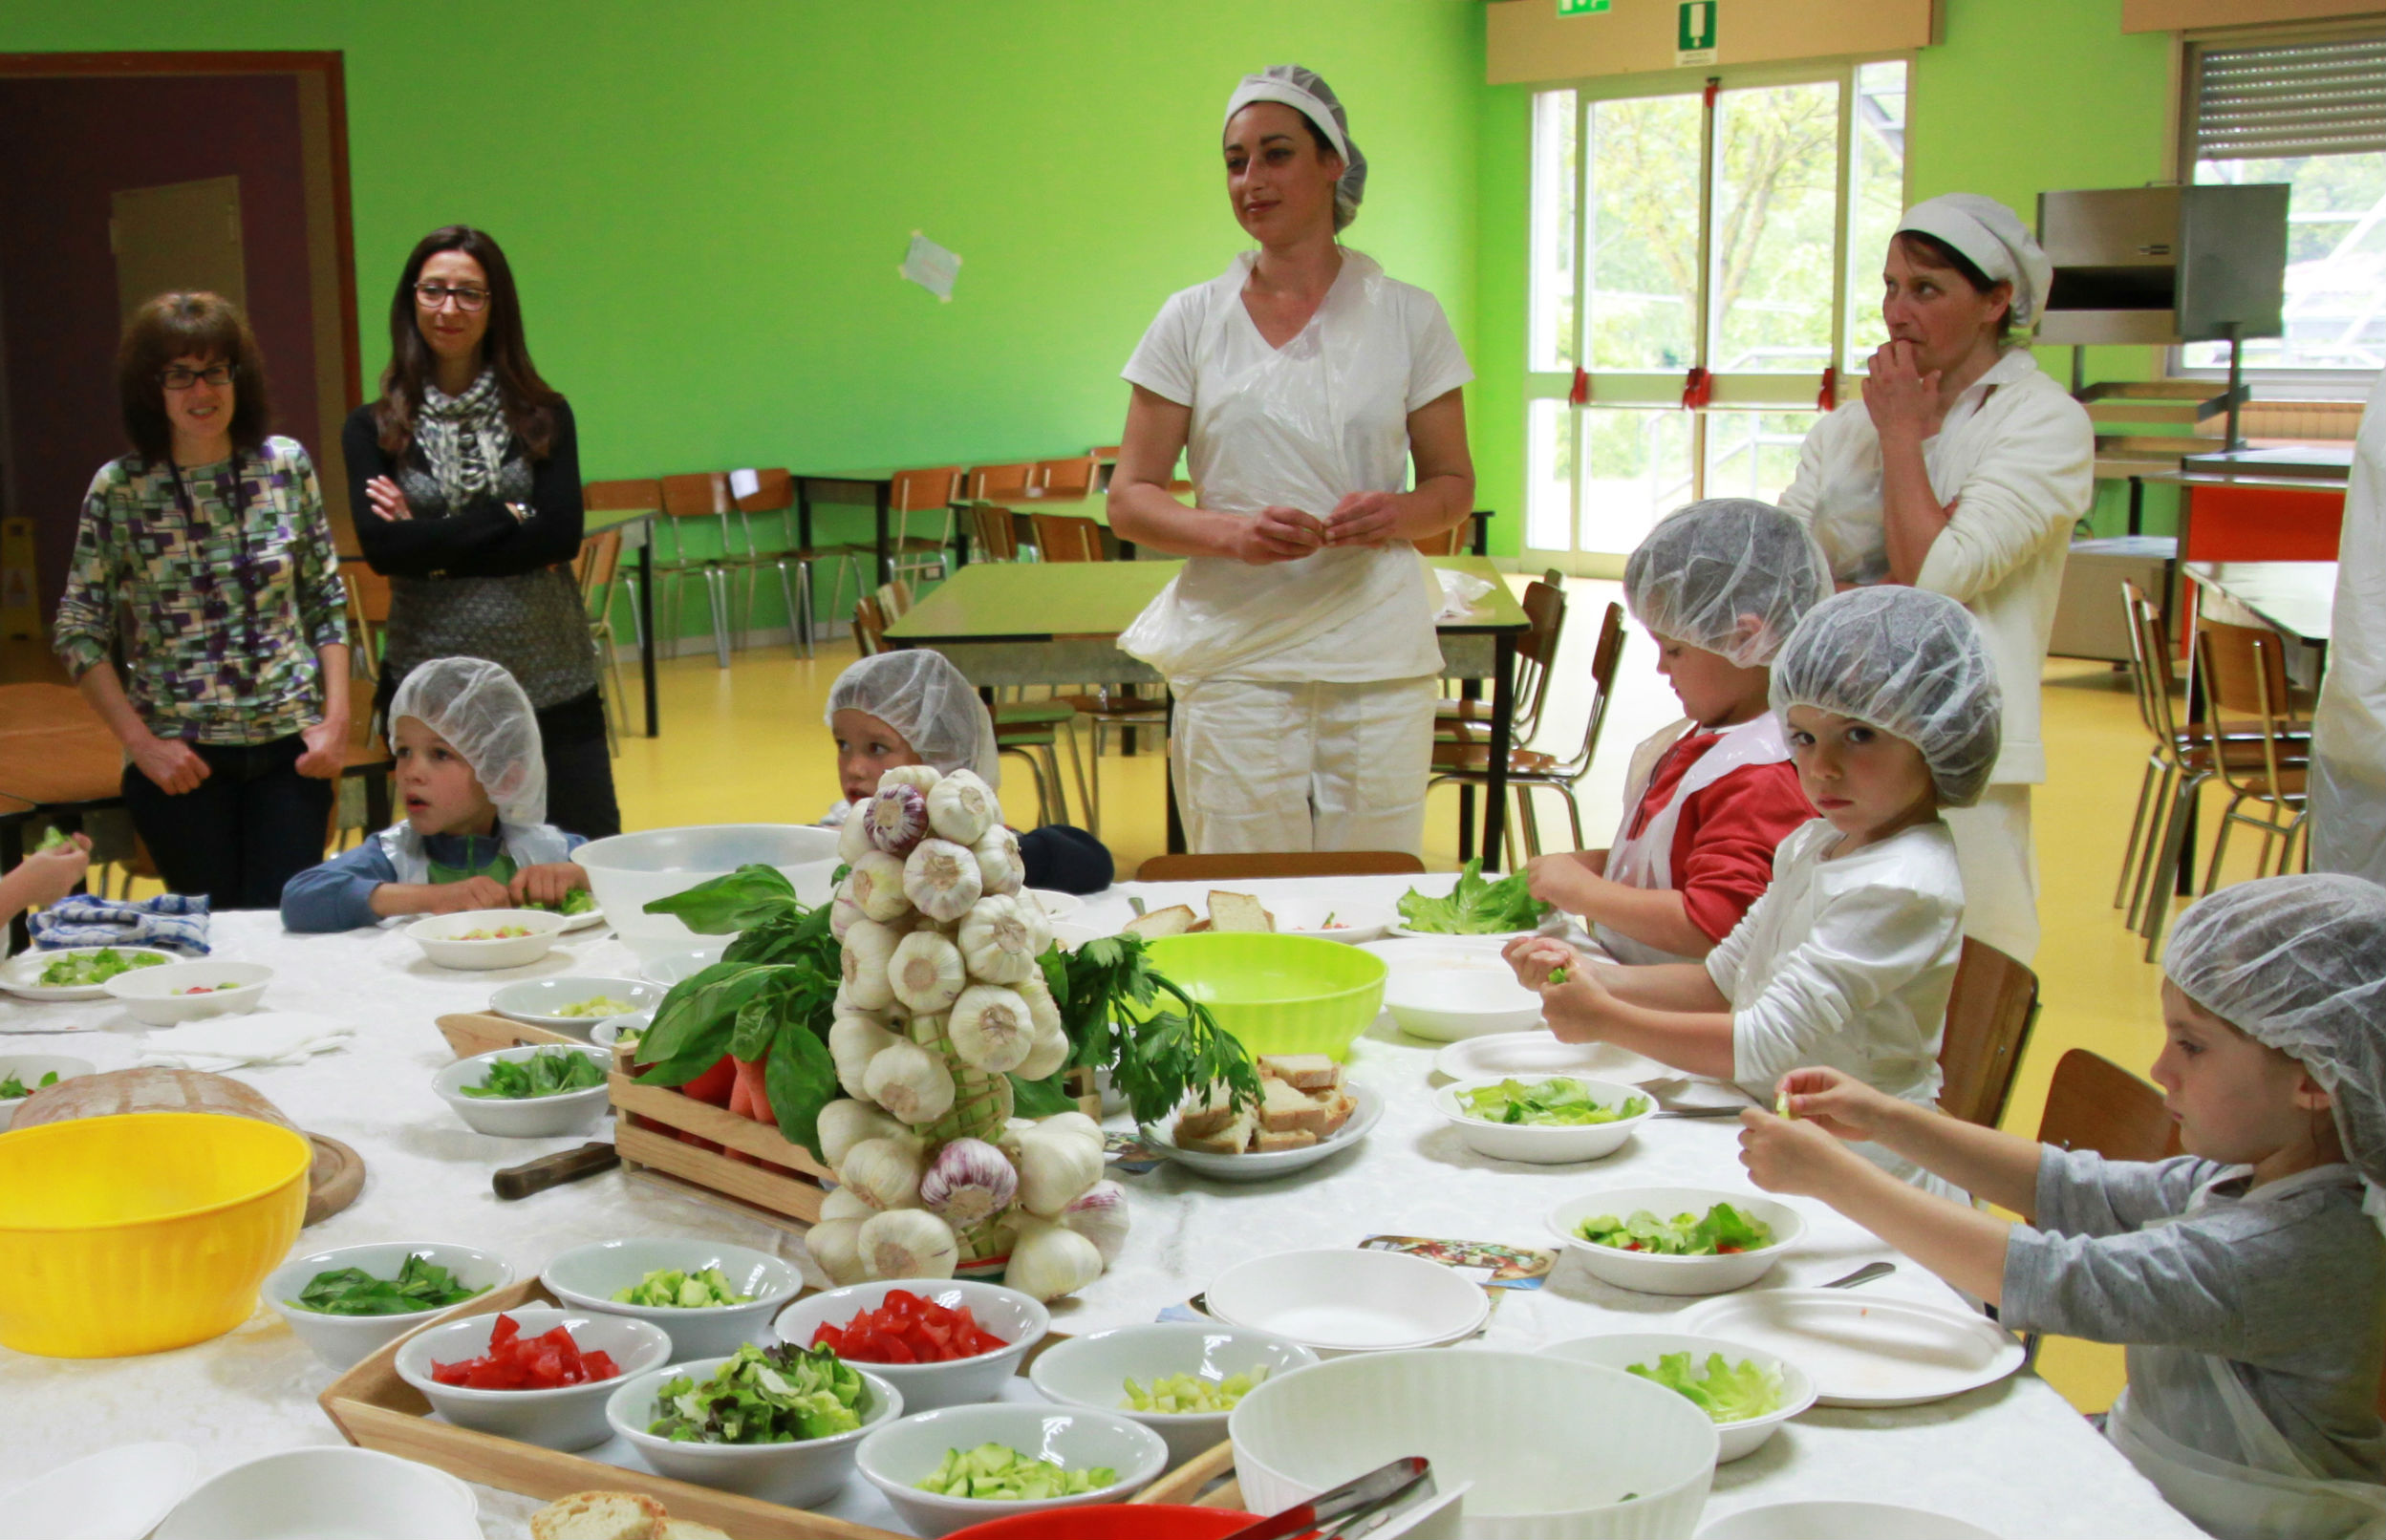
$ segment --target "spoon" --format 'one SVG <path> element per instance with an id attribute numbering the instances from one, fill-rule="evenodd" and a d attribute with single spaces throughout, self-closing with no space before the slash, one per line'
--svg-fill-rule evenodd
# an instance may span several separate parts
<path id="1" fill-rule="evenodd" d="M 1821 1285 L 1825 1289 L 1851 1289 L 1860 1287 L 1898 1271 L 1895 1263 L 1876 1260 L 1863 1266 L 1842 1277 Z"/>

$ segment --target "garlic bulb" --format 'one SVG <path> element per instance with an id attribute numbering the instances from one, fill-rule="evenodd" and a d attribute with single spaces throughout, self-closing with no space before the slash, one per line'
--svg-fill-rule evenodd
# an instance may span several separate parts
<path id="1" fill-rule="evenodd" d="M 1097 1246 L 1084 1235 L 1057 1224 L 1025 1219 L 1021 1224 L 1004 1274 L 1004 1285 L 1043 1302 L 1079 1290 L 1099 1277 L 1105 1265 Z"/>
<path id="2" fill-rule="evenodd" d="M 1021 1153 L 1019 1164 L 1021 1204 L 1032 1213 L 1046 1217 L 1057 1216 L 1103 1178 L 1104 1151 L 1099 1137 L 1090 1144 L 1072 1129 L 1052 1126 L 1064 1117 L 1089 1123 L 1079 1114 L 1061 1114 L 1058 1118 L 1043 1120 L 1019 1136 Z"/>
<path id="3" fill-rule="evenodd" d="M 972 852 L 978 865 L 983 892 L 1008 895 L 1019 891 L 1023 882 L 1023 862 L 1017 835 L 1008 828 L 997 823 L 973 845 Z"/>
<path id="4" fill-rule="evenodd" d="M 839 1084 L 849 1098 L 868 1099 L 865 1083 L 866 1067 L 878 1052 L 901 1039 L 875 1015 L 853 1014 L 835 1016 L 828 1037 L 828 1046 L 835 1064 Z"/>
<path id="5" fill-rule="evenodd" d="M 1015 986 L 1028 1005 L 1031 1016 L 1040 1035 L 1062 1033 L 1064 1029 L 1060 1011 L 1039 966 L 1037 970 Z"/>
<path id="6" fill-rule="evenodd" d="M 1039 970 L 1038 958 L 1043 948 L 1036 944 L 1037 926 L 1017 899 L 1000 894 L 980 897 L 960 920 L 958 943 L 971 977 L 992 984 L 1018 984 Z"/>
<path id="7" fill-rule="evenodd" d="M 935 1121 L 952 1107 L 955 1095 L 954 1078 L 941 1058 L 920 1044 L 898 1039 L 871 1058 L 865 1075 L 865 1085 L 869 1098 L 908 1124 L 915 1125 Z"/>
<path id="8" fill-rule="evenodd" d="M 854 863 L 845 884 L 849 895 L 867 918 L 884 923 L 898 920 L 913 909 L 904 891 L 905 861 L 885 851 L 872 850 Z"/>
<path id="9" fill-rule="evenodd" d="M 813 1225 L 805 1237 L 807 1251 L 834 1286 L 841 1287 L 865 1281 L 866 1274 L 859 1247 L 859 1235 L 863 1223 L 860 1219 L 846 1218 L 820 1222 Z"/>
<path id="10" fill-rule="evenodd" d="M 1022 1079 L 1033 1080 L 1045 1080 L 1062 1069 L 1066 1062 L 1072 1046 L 1064 1032 L 1056 1027 L 1048 1033 L 1040 1031 L 1036 1036 L 1025 1059 L 1013 1069 Z"/>
<path id="11" fill-rule="evenodd" d="M 1035 1032 L 1026 1003 L 1017 992 L 997 984 L 974 984 L 962 991 L 953 1007 L 946 1028 L 955 1049 L 964 1062 L 976 1068 L 998 1073 L 1013 1070 L 1026 1059 L 1035 1042 Z"/>
<path id="12" fill-rule="evenodd" d="M 839 830 L 838 855 L 841 861 L 848 866 L 854 864 L 864 854 L 875 847 L 871 842 L 866 813 L 869 803 L 867 799 L 849 805 L 846 818 Z"/>
<path id="13" fill-rule="evenodd" d="M 882 781 L 882 786 L 866 807 L 870 842 L 879 850 L 903 858 L 927 835 L 928 823 L 924 792 L 917 786 L 900 782 L 890 784 Z"/>
<path id="14" fill-rule="evenodd" d="M 829 928 L 832 937 L 841 942 L 845 939 L 853 924 L 867 917 L 859 907 L 848 895 L 845 888 L 841 886 L 831 901 Z"/>
<path id="15" fill-rule="evenodd" d="M 975 1225 L 1009 1208 L 1017 1192 L 1017 1174 L 998 1147 L 981 1140 L 965 1138 L 951 1141 L 938 1151 L 921 1180 L 919 1190 L 921 1206 L 960 1229 Z"/>
<path id="16" fill-rule="evenodd" d="M 908 1130 L 896 1120 L 867 1101 L 840 1099 L 828 1102 L 819 1113 L 817 1124 L 824 1161 L 833 1170 L 841 1170 L 850 1150 L 866 1141 L 903 1136 Z"/>
<path id="17" fill-rule="evenodd" d="M 944 776 L 928 794 L 928 812 L 935 834 L 964 846 L 974 845 L 999 819 L 999 806 L 991 787 L 972 771 L 960 769 Z"/>
<path id="18" fill-rule="evenodd" d="M 889 949 L 880 965 L 881 981 L 890 1000 L 897 999 L 916 1014 L 936 1014 L 950 1009 L 968 983 L 962 955 L 952 940 L 934 930 L 915 930 Z M 846 953 L 849 978 L 852 972 L 853 950 L 849 942 Z"/>
<path id="19" fill-rule="evenodd" d="M 1106 1137 L 1099 1123 L 1082 1112 L 1072 1110 L 1047 1116 L 1038 1121 L 1037 1127 L 1046 1133 L 1070 1135 L 1087 1143 L 1098 1151 L 1104 1149 Z"/>
<path id="20" fill-rule="evenodd" d="M 1064 1209 L 1059 1223 L 1093 1242 L 1106 1267 L 1113 1265 L 1123 1248 L 1130 1221 L 1125 1189 L 1116 1181 L 1101 1180 Z"/>
<path id="21" fill-rule="evenodd" d="M 898 942 L 908 939 L 890 927 L 866 918 L 851 925 L 842 942 L 842 995 L 852 1004 L 866 1010 L 881 1010 L 892 1004 L 896 996 L 890 981 L 890 967 L 894 959 Z"/>
<path id="22" fill-rule="evenodd" d="M 916 1208 L 884 1212 L 861 1223 L 857 1239 L 866 1276 L 875 1279 L 950 1278 L 957 1265 L 959 1247 L 952 1228 L 940 1218 Z"/>
<path id="23" fill-rule="evenodd" d="M 937 838 L 920 840 L 904 863 L 902 888 L 911 903 L 931 920 L 947 923 L 959 921 L 978 900 L 983 886 L 975 857 L 966 846 Z"/>
<path id="24" fill-rule="evenodd" d="M 1053 945 L 1052 919 L 1040 899 L 1032 891 L 1022 891 L 1017 898 L 1022 917 L 1030 928 L 1030 951 L 1039 955 Z"/>
<path id="25" fill-rule="evenodd" d="M 882 773 L 878 789 L 883 791 L 891 785 L 905 785 L 916 788 L 924 793 L 934 788 L 943 777 L 933 765 L 918 764 L 892 768 Z"/>
<path id="26" fill-rule="evenodd" d="M 840 1185 L 875 1208 L 883 1210 L 915 1206 L 923 1165 L 917 1141 L 906 1135 L 867 1140 L 851 1147 L 835 1169 Z"/>
<path id="27" fill-rule="evenodd" d="M 851 1190 L 843 1187 L 835 1187 L 824 1193 L 820 1221 L 859 1220 L 880 1211 Z"/>

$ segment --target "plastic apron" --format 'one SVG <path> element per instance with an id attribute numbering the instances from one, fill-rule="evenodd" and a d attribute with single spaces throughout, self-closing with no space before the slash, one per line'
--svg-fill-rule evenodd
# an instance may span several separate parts
<path id="1" fill-rule="evenodd" d="M 1624 801 L 1625 810 L 1605 864 L 1606 878 L 1645 891 L 1674 888 L 1669 858 L 1681 813 L 1690 797 L 1742 767 L 1788 761 L 1790 753 L 1779 718 L 1770 713 L 1723 730 L 1718 740 L 1687 770 L 1666 806 L 1652 816 L 1637 836 L 1629 832 L 1663 754 L 1697 729 L 1689 723 L 1661 732 L 1636 750 Z M 1700 958 L 1666 952 L 1601 924 L 1592 927 L 1596 942 L 1617 962 L 1635 965 L 1702 962 Z"/>
<path id="2" fill-rule="evenodd" d="M 2352 874 L 2386 884 L 2386 375 L 2382 375 L 2365 409 L 2345 504 L 2328 668 L 2315 713 L 2311 813 L 2311 868 Z"/>
<path id="3" fill-rule="evenodd" d="M 394 881 L 405 884 L 443 883 L 477 874 L 436 866 L 430 861 L 424 838 L 402 821 L 376 836 L 396 874 Z M 547 825 L 522 825 L 501 823 L 498 828 L 498 854 L 511 858 L 517 868 L 570 861 L 570 849 L 563 834 Z"/>
<path id="4" fill-rule="evenodd" d="M 2107 1419 L 2106 1436 L 2176 1508 L 2219 1540 L 2386 1540 L 2386 1486 L 2316 1476 L 2267 1416 L 2225 1358 L 2182 1349 L 2134 1346 L 2128 1352 L 2129 1383 Z M 2203 1421 L 2208 1432 L 2234 1439 L 2243 1459 L 2231 1462 L 2181 1443 L 2155 1423 L 2154 1409 L 2167 1409 L 2176 1425 Z M 2245 1201 L 2263 1201 L 2318 1183 L 2354 1180 L 2343 1166 L 2306 1172 L 2258 1190 Z M 2148 1229 L 2193 1214 L 2215 1186 L 2243 1173 L 2238 1167 L 2200 1190 L 2184 1214 L 2153 1220 Z"/>

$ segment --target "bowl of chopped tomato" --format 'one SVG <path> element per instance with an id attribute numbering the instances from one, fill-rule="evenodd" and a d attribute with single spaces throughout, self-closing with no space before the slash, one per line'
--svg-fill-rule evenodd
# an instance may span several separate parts
<path id="1" fill-rule="evenodd" d="M 611 1437 L 605 1404 L 624 1378 L 661 1365 L 671 1354 L 671 1338 L 659 1327 L 629 1317 L 548 1307 L 524 1307 L 427 1328 L 399 1344 L 394 1363 L 401 1379 L 420 1392 L 442 1416 L 456 1424 L 551 1449 L 570 1451 L 591 1447 Z"/>
<path id="2" fill-rule="evenodd" d="M 571 917 L 542 910 L 498 909 L 429 916 L 407 925 L 403 932 L 420 947 L 427 961 L 440 969 L 484 971 L 520 967 L 538 961 L 547 955 L 560 933 L 572 923 Z"/>
<path id="3" fill-rule="evenodd" d="M 907 1413 L 996 1399 L 1027 1352 L 1049 1332 L 1050 1316 L 1043 1305 L 1022 1293 L 992 1284 L 960 1279 L 915 1279 L 860 1284 L 823 1292 L 795 1301 L 779 1314 L 774 1327 L 780 1339 L 798 1346 L 829 1345 L 844 1358 L 886 1379 L 902 1393 Z"/>

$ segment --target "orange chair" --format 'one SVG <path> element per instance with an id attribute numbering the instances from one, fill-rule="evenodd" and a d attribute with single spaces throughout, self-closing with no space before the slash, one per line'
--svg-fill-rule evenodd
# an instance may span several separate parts
<path id="1" fill-rule="evenodd" d="M 1071 459 L 1038 462 L 1034 468 L 1033 494 L 1052 499 L 1082 499 L 1093 496 L 1098 466 L 1094 457 L 1086 456 Z"/>
<path id="2" fill-rule="evenodd" d="M 663 520 L 658 522 L 656 533 L 668 525 L 673 535 L 673 555 L 668 561 L 656 561 L 656 577 L 667 602 L 662 639 L 676 652 L 678 636 L 678 600 L 685 579 L 699 577 L 705 586 L 718 667 L 726 669 L 730 664 L 729 596 L 730 548 L 728 516 L 732 504 L 725 472 L 708 472 L 667 476 L 661 479 Z M 691 554 L 686 531 L 689 524 L 711 520 L 717 528 L 720 553 L 717 555 Z"/>
<path id="3" fill-rule="evenodd" d="M 856 563 L 874 554 L 871 546 L 848 544 L 806 547 L 798 545 L 796 483 L 791 472 L 784 467 L 756 470 L 757 489 L 751 494 L 734 499 L 745 547 L 737 564 L 747 577 L 744 599 L 745 630 L 751 630 L 756 589 L 763 567 L 775 570 L 788 619 L 790 647 L 802 657 L 813 655 L 814 591 L 813 566 L 824 561 L 839 563 L 836 595 L 840 597 L 847 569 L 859 570 Z M 767 544 L 755 532 L 756 516 L 767 520 L 776 515 L 778 524 L 777 539 Z"/>
<path id="4" fill-rule="evenodd" d="M 949 570 L 948 547 L 952 542 L 955 503 L 959 500 L 962 473 L 959 467 L 948 466 L 900 472 L 892 480 L 890 496 L 890 510 L 897 520 L 891 548 L 892 576 L 929 574 L 941 579 Z M 912 533 L 914 518 L 936 530 L 933 537 Z"/>

